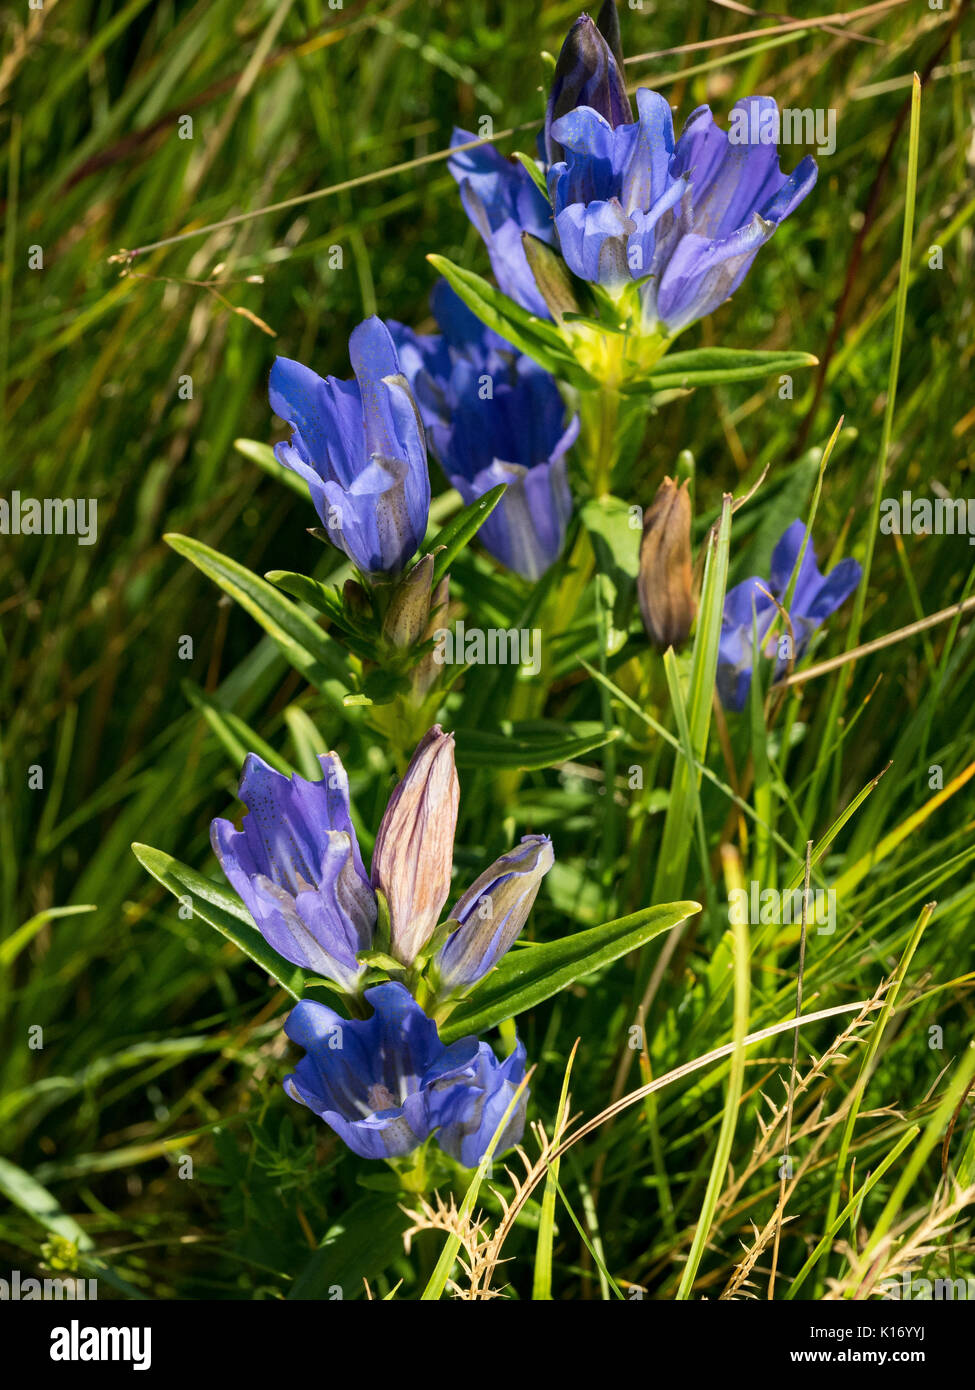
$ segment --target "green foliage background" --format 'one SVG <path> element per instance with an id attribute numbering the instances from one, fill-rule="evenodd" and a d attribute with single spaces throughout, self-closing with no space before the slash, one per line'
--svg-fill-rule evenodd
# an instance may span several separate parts
<path id="1" fill-rule="evenodd" d="M 250 618 L 161 540 L 165 531 L 194 536 L 256 570 L 327 571 L 309 502 L 234 446 L 273 437 L 265 381 L 275 351 L 345 376 L 348 332 L 368 313 L 424 324 L 433 251 L 485 273 L 488 265 L 441 158 L 452 129 L 490 114 L 498 131 L 540 121 L 548 72 L 539 51 L 557 52 L 576 5 L 404 0 L 330 8 L 319 0 L 47 1 L 44 11 L 5 10 L 0 85 L 4 217 L 0 352 L 3 391 L 2 494 L 97 498 L 99 542 L 3 537 L 0 546 L 0 867 L 2 1038 L 0 1049 L 0 1249 L 5 1263 L 30 1270 L 75 1262 L 121 1294 L 178 1297 L 320 1296 L 332 1285 L 417 1296 L 443 1239 L 424 1232 L 405 1257 L 396 1199 L 283 1095 L 285 996 L 218 934 L 178 912 L 129 851 L 132 840 L 157 846 L 213 875 L 207 825 L 232 805 L 246 722 L 287 760 L 303 765 L 301 709 L 347 763 L 364 832 L 375 832 L 392 770 L 364 724 L 306 686 Z M 763 252 L 738 295 L 680 343 L 808 349 L 822 360 L 783 402 L 773 383 L 698 390 L 652 417 L 625 498 L 643 506 L 683 449 L 695 456 L 698 534 L 770 464 L 768 483 L 733 526 L 731 582 L 761 570 L 784 523 L 807 512 L 822 448 L 843 415 L 815 524 L 820 559 L 864 552 L 889 374 L 904 211 L 911 71 L 924 74 L 914 250 L 886 494 L 972 493 L 972 50 L 968 10 L 876 4 L 845 32 L 822 24 L 774 36 L 718 40 L 773 24 L 695 0 L 647 2 L 621 20 L 631 81 L 663 89 L 682 117 L 704 100 L 723 116 L 738 95 L 769 91 L 782 105 L 835 109 L 839 142 L 813 195 Z M 707 764 L 725 782 L 772 757 L 763 796 L 793 854 L 778 864 L 783 882 L 861 790 L 892 764 L 828 849 L 824 882 L 845 884 L 836 936 L 810 939 L 806 1008 L 866 1000 L 903 958 L 923 904 L 937 900 L 884 1033 L 850 1148 L 858 1184 L 916 1123 L 931 1142 L 913 1174 L 899 1158 L 817 1267 L 803 1295 L 851 1275 L 843 1241 L 862 1249 L 886 1225 L 904 1243 L 941 1209 L 941 1103 L 962 1072 L 971 1036 L 972 798 L 967 783 L 932 808 L 931 766 L 951 785 L 973 764 L 972 628 L 966 617 L 907 638 L 803 689 L 788 766 L 778 740 L 737 733 L 733 768 L 713 734 Z M 461 763 L 460 881 L 527 829 L 552 831 L 559 862 L 534 911 L 531 932 L 543 941 L 649 903 L 674 754 L 627 705 L 584 677 L 598 647 L 591 598 L 562 649 L 547 717 L 618 726 L 621 751 L 525 775 Z M 586 1240 L 559 1201 L 553 1291 L 560 1298 L 612 1296 L 607 1276 L 673 1298 L 708 1186 L 729 1077 L 727 1061 L 635 1108 L 570 1151 L 559 1180 Z M 695 858 L 674 894 L 709 904 L 670 962 L 647 1025 L 654 1076 L 732 1038 L 727 915 L 714 895 L 720 843 L 739 836 L 745 861 L 757 851 L 724 793 L 706 781 L 701 798 L 710 867 Z M 657 945 L 586 980 L 519 1023 L 537 1070 L 532 1110 L 550 1129 L 574 1039 L 573 1109 L 591 1116 L 640 1078 L 626 1035 Z M 843 1117 L 877 1014 L 796 1098 L 797 1155 L 813 1156 L 791 1202 L 779 1260 L 781 1294 L 821 1237 L 839 1155 Z M 975 571 L 964 538 L 879 536 L 861 636 L 874 639 L 969 596 Z M 776 1204 L 781 1143 L 718 1208 L 692 1296 L 716 1297 Z M 784 1038 L 748 1056 L 731 1172 L 747 1171 L 767 1091 L 780 1106 L 792 1048 Z M 795 989 L 796 933 L 784 932 L 752 967 L 751 1030 L 789 1016 Z M 457 591 L 510 621 L 524 597 L 482 559 L 464 558 Z M 531 1296 L 539 1191 L 507 1244 L 509 1293 Z M 656 657 L 645 682 L 626 686 L 639 708 L 672 729 L 666 680 Z M 471 692 L 455 723 L 498 733 L 512 703 Z M 954 1177 L 975 1182 L 971 1108 L 962 1104 L 949 1146 Z M 925 1267 L 970 1269 L 965 1210 Z M 826 1054 L 844 1020 L 800 1037 L 800 1057 Z M 851 604 L 830 623 L 819 657 L 844 651 Z M 127 275 L 110 256 L 188 232 L 199 233 L 140 255 Z M 646 794 L 629 796 L 628 765 L 645 768 Z M 43 768 L 44 791 L 27 790 L 30 766 Z M 801 3 L 790 15 L 817 17 L 829 6 Z M 43 270 L 27 270 L 29 247 L 43 247 Z M 531 129 L 498 144 L 530 148 Z"/>

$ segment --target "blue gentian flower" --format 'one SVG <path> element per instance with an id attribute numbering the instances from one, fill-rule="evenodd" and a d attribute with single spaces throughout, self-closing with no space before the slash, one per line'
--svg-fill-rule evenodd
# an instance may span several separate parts
<path id="1" fill-rule="evenodd" d="M 349 348 L 355 381 L 322 378 L 302 364 L 279 356 L 270 375 L 269 396 L 273 411 L 292 426 L 292 441 L 275 446 L 277 461 L 303 478 L 328 535 L 366 575 L 397 575 L 421 543 L 425 533 L 431 496 L 423 430 L 386 326 L 375 316 L 358 325 L 350 337 Z"/>
<path id="2" fill-rule="evenodd" d="M 211 824 L 211 843 L 228 880 L 238 893 L 265 939 L 285 960 L 328 978 L 349 994 L 357 992 L 364 969 L 356 960 L 358 953 L 371 947 L 377 915 L 377 901 L 364 868 L 350 815 L 348 779 L 336 753 L 318 758 L 324 778 L 317 782 L 281 775 L 252 753 L 245 761 L 238 795 L 249 809 L 239 832 L 228 820 L 216 819 Z"/>
<path id="3" fill-rule="evenodd" d="M 565 149 L 565 158 L 549 167 L 548 184 L 560 246 L 569 268 L 582 278 L 614 292 L 649 275 L 654 267 L 655 225 L 683 197 L 684 187 L 669 171 L 674 149 L 671 109 L 665 98 L 645 88 L 637 92 L 638 121 L 613 127 L 602 114 L 588 107 L 579 107 L 556 120 L 551 133 Z"/>
<path id="4" fill-rule="evenodd" d="M 726 594 L 719 648 L 717 687 L 724 708 L 739 712 L 744 708 L 751 683 L 753 660 L 753 606 L 759 644 L 763 646 L 778 610 L 769 593 L 782 604 L 808 529 L 798 519 L 789 526 L 774 549 L 769 583 L 755 577 L 744 580 Z M 789 612 L 795 643 L 795 660 L 802 656 L 815 629 L 841 605 L 857 587 L 863 573 L 859 564 L 851 558 L 841 560 L 825 578 L 819 571 L 811 540 L 806 547 Z M 775 680 L 783 676 L 788 664 L 781 656 L 776 661 Z"/>
<path id="5" fill-rule="evenodd" d="M 482 1160 L 490 1142 L 525 1074 L 526 1050 L 519 1041 L 506 1061 L 499 1063 L 489 1044 L 480 1042 L 462 1103 L 457 1105 L 451 1117 L 442 1119 L 436 1137 L 441 1148 L 467 1168 L 476 1167 Z M 529 1090 L 525 1088 L 495 1146 L 494 1154 L 499 1155 L 521 1141 L 524 1130 Z"/>
<path id="6" fill-rule="evenodd" d="M 450 481 L 468 504 L 502 482 L 508 491 L 477 533 L 480 541 L 505 566 L 534 581 L 549 568 L 561 551 L 572 505 L 567 475 L 567 452 L 579 433 L 578 416 L 565 425 L 565 407 L 553 377 L 479 322 L 443 280 L 434 289 L 431 303 L 443 335 L 419 335 L 399 324 L 390 324 L 405 374 L 409 380 L 428 431 L 430 443 Z"/>
<path id="7" fill-rule="evenodd" d="M 529 835 L 522 838 L 520 845 L 503 855 L 481 874 L 459 900 L 451 913 L 451 919 L 461 925 L 449 936 L 436 959 L 442 997 L 469 987 L 490 971 L 514 943 L 524 926 L 544 876 L 555 863 L 551 840 L 545 835 Z"/>
<path id="8" fill-rule="evenodd" d="M 716 125 L 706 105 L 691 114 L 675 146 L 670 107 L 660 94 L 641 88 L 637 93 L 638 121 L 614 127 L 598 112 L 581 106 L 553 123 L 552 136 L 566 149 L 565 159 L 551 166 L 548 181 L 562 255 L 573 272 L 617 295 L 631 283 L 641 282 L 643 328 L 670 337 L 716 308 L 738 288 L 762 244 L 810 192 L 818 174 L 814 159 L 805 157 L 789 177 L 781 172 L 773 133 L 778 127 L 777 104 L 769 97 L 750 97 L 733 108 L 731 136 Z"/>
<path id="9" fill-rule="evenodd" d="M 474 148 L 460 151 L 448 159 L 448 168 L 459 185 L 462 203 L 468 216 L 484 240 L 495 276 L 502 291 L 524 308 L 546 320 L 551 317 L 528 263 L 521 236 L 527 232 L 552 245 L 555 241 L 551 206 L 520 161 L 506 159 L 489 143 Z M 452 137 L 452 148 L 475 141 L 478 137 L 456 128 Z"/>
<path id="10" fill-rule="evenodd" d="M 283 1083 L 287 1094 L 322 1118 L 355 1153 L 365 1158 L 391 1158 L 408 1153 L 435 1132 L 443 1148 L 468 1167 L 480 1161 L 524 1071 L 525 1053 L 521 1045 L 500 1065 L 488 1045 L 468 1036 L 446 1047 L 439 1039 L 437 1028 L 402 984 L 390 982 L 365 991 L 364 997 L 374 1011 L 370 1019 L 347 1021 L 325 1005 L 305 999 L 294 1008 L 285 1026 L 287 1036 L 307 1053 Z M 519 1141 L 524 1127 L 524 1104 L 520 1104 L 500 1143 L 497 1152 Z"/>
<path id="11" fill-rule="evenodd" d="M 613 0 L 604 8 L 596 25 L 586 13 L 579 17 L 572 26 L 564 42 L 558 58 L 547 104 L 544 132 L 544 149 L 549 164 L 563 158 L 562 148 L 552 136 L 552 123 L 571 110 L 584 105 L 595 110 L 614 127 L 633 121 L 632 110 L 619 57 L 600 29 L 606 17 L 614 24 L 615 37 L 618 42 L 618 21 Z"/>
<path id="12" fill-rule="evenodd" d="M 677 144 L 670 174 L 688 181 L 688 192 L 659 234 L 659 260 L 655 282 L 650 283 L 644 296 L 644 320 L 657 316 L 670 336 L 713 311 L 739 287 L 758 252 L 779 226 L 811 192 L 819 174 L 814 158 L 806 155 L 788 177 L 780 171 L 777 144 L 764 133 L 778 131 L 778 108 L 773 98 L 756 96 L 737 101 L 731 114 L 731 133 L 726 133 L 715 122 L 708 106 L 698 107 L 687 120 Z M 747 132 L 747 139 L 737 138 L 741 131 Z"/>

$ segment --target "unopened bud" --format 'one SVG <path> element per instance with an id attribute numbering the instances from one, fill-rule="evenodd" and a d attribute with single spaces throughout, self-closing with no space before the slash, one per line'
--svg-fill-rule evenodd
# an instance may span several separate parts
<path id="1" fill-rule="evenodd" d="M 644 521 L 637 586 L 644 627 L 652 641 L 662 650 L 670 647 L 679 648 L 687 639 L 696 611 L 693 589 L 690 540 L 691 508 L 688 481 L 678 485 L 668 476 L 660 486 Z"/>
<path id="2" fill-rule="evenodd" d="M 503 855 L 480 876 L 456 904 L 451 919 L 459 924 L 448 938 L 436 959 L 441 985 L 441 995 L 447 995 L 471 985 L 490 971 L 514 943 L 524 926 L 543 878 L 553 865 L 554 855 L 551 840 L 545 835 L 527 835 L 514 849 Z"/>
<path id="3" fill-rule="evenodd" d="M 549 164 L 561 160 L 565 154 L 551 132 L 552 124 L 562 116 L 581 106 L 591 107 L 604 117 L 613 128 L 632 122 L 632 108 L 627 94 L 619 45 L 619 28 L 614 6 L 603 6 L 599 27 L 585 14 L 576 20 L 565 40 L 557 61 L 546 113 L 544 138 Z"/>
<path id="4" fill-rule="evenodd" d="M 411 965 L 433 933 L 450 888 L 454 835 L 458 811 L 459 787 L 455 766 L 453 737 L 435 724 L 420 742 L 405 775 L 392 794 L 377 835 L 372 862 L 372 884 L 383 892 L 389 906 L 391 954 L 405 965 Z"/>
<path id="5" fill-rule="evenodd" d="M 383 622 L 383 637 L 394 647 L 400 649 L 410 648 L 420 641 L 428 625 L 434 562 L 433 554 L 425 554 L 409 572 L 396 583 Z"/>

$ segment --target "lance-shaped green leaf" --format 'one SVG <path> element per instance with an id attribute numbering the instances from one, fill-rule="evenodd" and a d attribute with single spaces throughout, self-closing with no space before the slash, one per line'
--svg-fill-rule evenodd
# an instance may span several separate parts
<path id="1" fill-rule="evenodd" d="M 521 151 L 514 151 L 511 157 L 519 162 L 532 179 L 541 194 L 548 200 L 548 192 L 545 174 L 535 158 Z"/>
<path id="2" fill-rule="evenodd" d="M 540 770 L 574 760 L 595 749 L 602 747 L 621 735 L 621 731 L 614 729 L 607 730 L 602 724 L 591 723 L 591 731 L 575 732 L 571 726 L 555 725 L 548 727 L 541 720 L 536 727 L 524 728 L 513 727 L 511 734 L 460 729 L 456 730 L 457 746 L 456 758 L 458 766 Z"/>
<path id="3" fill-rule="evenodd" d="M 626 639 L 640 565 L 641 528 L 632 526 L 632 505 L 614 495 L 588 499 L 581 508 L 581 519 L 590 537 L 597 562 L 597 571 L 604 584 L 608 605 L 611 609 L 611 624 L 605 634 L 607 655 L 613 655 L 622 648 Z"/>
<path id="4" fill-rule="evenodd" d="M 17 1207 L 39 1223 L 44 1229 L 74 1244 L 80 1252 L 94 1249 L 94 1241 L 73 1217 L 63 1211 L 54 1195 L 39 1183 L 33 1176 L 6 1159 L 0 1157 L 0 1191 L 11 1204 Z"/>
<path id="5" fill-rule="evenodd" d="M 695 350 L 668 354 L 658 361 L 647 376 L 631 380 L 623 388 L 625 393 L 631 395 L 651 394 L 666 389 L 685 389 L 698 386 L 751 381 L 771 375 L 786 374 L 818 364 L 818 359 L 811 354 L 799 351 L 769 351 L 726 348 L 703 348 Z"/>
<path id="6" fill-rule="evenodd" d="M 177 553 L 188 559 L 245 609 L 271 637 L 291 664 L 312 684 L 320 688 L 335 678 L 347 686 L 349 682 L 345 660 L 341 650 L 310 616 L 258 575 L 199 541 L 176 533 L 168 533 L 163 538 Z"/>
<path id="7" fill-rule="evenodd" d="M 517 948 L 508 954 L 468 1000 L 460 1004 L 440 1027 L 440 1037 L 448 1043 L 469 1033 L 480 1033 L 538 1004 L 580 979 L 638 948 L 700 911 L 700 904 L 691 900 L 655 906 L 550 943 Z"/>
<path id="8" fill-rule="evenodd" d="M 318 1248 L 297 1274 L 288 1296 L 289 1300 L 325 1299 L 334 1288 L 346 1290 L 344 1297 L 357 1297 L 363 1294 L 363 1280 L 376 1278 L 403 1253 L 403 1234 L 409 1220 L 394 1199 L 369 1195 L 342 1209 L 333 1225 L 327 1230 Z"/>
<path id="9" fill-rule="evenodd" d="M 342 631 L 344 645 L 363 659 L 376 660 L 375 642 L 363 635 L 355 624 L 353 615 L 349 606 L 333 585 L 325 583 L 313 577 L 289 571 L 274 570 L 266 573 L 265 579 L 277 588 L 307 604 L 318 612 L 328 617 L 334 625 Z"/>
<path id="10" fill-rule="evenodd" d="M 278 771 L 289 777 L 295 769 L 245 721 L 231 711 L 227 710 L 212 696 L 190 681 L 186 680 L 181 683 L 181 688 L 188 701 L 199 710 L 227 753 L 235 772 L 239 772 L 248 753 L 256 753 Z"/>
<path id="11" fill-rule="evenodd" d="M 500 501 L 508 485 L 502 483 L 489 490 L 459 511 L 441 530 L 425 549 L 434 555 L 434 566 L 432 584 L 434 589 L 448 571 L 453 561 L 474 536 Z"/>
<path id="12" fill-rule="evenodd" d="M 287 962 L 274 951 L 257 929 L 242 902 L 231 890 L 213 881 L 164 852 L 140 843 L 134 843 L 131 848 L 137 859 L 152 876 L 178 899 L 189 898 L 194 916 L 203 920 L 232 942 L 294 998 L 301 998 L 306 979 L 305 972 Z"/>
<path id="13" fill-rule="evenodd" d="M 555 326 L 522 308 L 478 275 L 455 265 L 445 257 L 432 254 L 426 258 L 444 277 L 471 311 L 483 322 L 550 372 L 582 388 L 593 387 L 592 379 L 570 353 L 559 331 Z"/>

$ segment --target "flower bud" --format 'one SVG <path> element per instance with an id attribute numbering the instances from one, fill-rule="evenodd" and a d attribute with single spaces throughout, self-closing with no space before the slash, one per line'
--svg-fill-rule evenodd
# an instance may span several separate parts
<path id="1" fill-rule="evenodd" d="M 527 232 L 522 232 L 522 243 L 528 264 L 541 295 L 556 322 L 561 324 L 566 313 L 580 313 L 580 306 L 571 274 L 563 258 L 550 246 L 539 238 Z"/>
<path id="2" fill-rule="evenodd" d="M 411 674 L 411 686 L 414 700 L 421 703 L 440 678 L 443 668 L 436 660 L 435 650 L 431 649 L 425 653 L 413 668 Z M 433 640 L 435 632 L 445 624 L 449 598 L 449 575 L 444 575 L 431 594 L 429 602 L 427 624 L 422 634 L 422 641 Z"/>
<path id="3" fill-rule="evenodd" d="M 372 884 L 384 894 L 390 910 L 391 955 L 409 967 L 434 931 L 450 888 L 454 835 L 458 811 L 459 787 L 455 766 L 453 737 L 435 724 L 422 739 L 403 778 L 390 797 L 376 840 L 372 863 Z"/>
<path id="4" fill-rule="evenodd" d="M 545 118 L 545 145 L 549 164 L 564 158 L 564 151 L 552 134 L 552 123 L 581 105 L 595 110 L 614 128 L 632 121 L 632 110 L 626 90 L 621 63 L 622 55 L 618 53 L 619 27 L 614 5 L 604 5 L 598 28 L 586 14 L 575 21 L 563 44 L 556 66 Z M 610 29 L 609 41 L 601 30 Z"/>
<path id="5" fill-rule="evenodd" d="M 442 996 L 470 986 L 485 975 L 511 947 L 523 928 L 536 897 L 542 879 L 555 862 L 551 841 L 547 836 L 530 835 L 523 837 L 520 845 L 503 855 L 478 878 L 457 903 L 451 917 L 461 925 L 448 938 L 436 959 Z"/>
<path id="6" fill-rule="evenodd" d="M 660 486 L 644 521 L 637 588 L 643 623 L 649 637 L 662 650 L 670 647 L 679 648 L 687 639 L 696 611 L 693 591 L 690 542 L 691 506 L 687 480 L 679 486 L 668 476 Z"/>
<path id="7" fill-rule="evenodd" d="M 383 636 L 390 645 L 398 649 L 408 649 L 420 641 L 428 624 L 434 563 L 433 554 L 425 554 L 395 586 L 383 622 Z"/>

